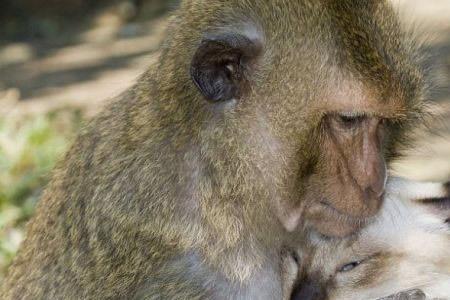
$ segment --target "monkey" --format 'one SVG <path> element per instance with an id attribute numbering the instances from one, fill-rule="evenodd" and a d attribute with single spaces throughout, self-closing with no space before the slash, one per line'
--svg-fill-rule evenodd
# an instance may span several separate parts
<path id="1" fill-rule="evenodd" d="M 422 123 L 427 100 L 428 79 L 414 35 L 402 27 L 389 1 L 323 0 L 184 0 L 174 14 L 157 63 L 149 67 L 133 86 L 115 99 L 84 128 L 65 157 L 59 163 L 27 229 L 26 236 L 1 288 L 0 299 L 280 299 L 283 293 L 279 251 L 286 245 L 298 243 L 296 233 L 313 230 L 325 236 L 340 238 L 357 233 L 380 211 L 389 163 L 399 155 L 411 130 Z"/>
<path id="2" fill-rule="evenodd" d="M 293 289 L 290 299 L 341 300 L 381 299 L 385 300 L 402 299 L 450 299 L 450 182 L 445 185 L 437 183 L 421 183 L 399 178 L 390 178 L 386 191 L 386 198 L 380 213 L 373 222 L 354 236 L 338 240 L 325 240 L 310 234 L 310 242 L 303 245 L 309 244 L 310 250 L 300 249 L 292 254 L 285 252 L 284 264 L 286 289 Z M 406 294 L 399 291 L 412 290 Z"/>

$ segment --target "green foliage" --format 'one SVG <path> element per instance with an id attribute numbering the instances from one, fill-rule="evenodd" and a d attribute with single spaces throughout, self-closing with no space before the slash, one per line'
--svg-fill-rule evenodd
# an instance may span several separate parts
<path id="1" fill-rule="evenodd" d="M 49 175 L 57 160 L 66 149 L 68 144 L 81 124 L 81 114 L 79 110 L 71 109 L 63 109 L 46 115 L 16 119 L 8 118 L 0 121 L 0 274 L 4 273 L 5 269 L 9 264 L 17 249 L 18 245 L 22 239 L 22 232 L 25 222 L 29 219 L 40 196 L 49 179 Z"/>

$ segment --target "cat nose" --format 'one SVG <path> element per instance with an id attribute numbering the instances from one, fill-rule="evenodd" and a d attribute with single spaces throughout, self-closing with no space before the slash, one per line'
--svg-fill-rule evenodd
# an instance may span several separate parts
<path id="1" fill-rule="evenodd" d="M 306 280 L 301 282 L 295 287 L 293 292 L 291 296 L 291 300 L 325 300 L 327 299 L 327 295 L 326 290 L 324 285 L 319 283 L 319 282 L 311 280 Z"/>

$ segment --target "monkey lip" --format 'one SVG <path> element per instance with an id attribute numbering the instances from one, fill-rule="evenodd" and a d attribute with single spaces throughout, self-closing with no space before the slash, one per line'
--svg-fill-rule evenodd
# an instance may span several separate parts
<path id="1" fill-rule="evenodd" d="M 355 222 L 359 222 L 367 220 L 371 216 L 356 216 L 349 214 L 347 214 L 338 209 L 331 204 L 326 201 L 319 201 L 318 205 L 319 204 L 321 208 L 325 209 L 325 211 L 329 211 L 330 212 L 334 215 L 348 219 Z"/>
<path id="2" fill-rule="evenodd" d="M 320 201 L 311 206 L 307 214 L 307 218 L 313 229 L 326 236 L 337 237 L 343 237 L 351 235 L 357 232 L 362 228 L 370 221 L 371 217 L 356 217 L 341 212 L 326 201 Z"/>

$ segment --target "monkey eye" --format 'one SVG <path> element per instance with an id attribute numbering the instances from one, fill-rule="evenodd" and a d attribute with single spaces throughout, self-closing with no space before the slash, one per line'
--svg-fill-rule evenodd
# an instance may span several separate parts
<path id="1" fill-rule="evenodd" d="M 366 118 L 366 116 L 362 114 L 354 113 L 341 113 L 337 116 L 339 121 L 339 122 L 346 127 L 353 127 L 358 125 L 362 123 Z"/>
<path id="2" fill-rule="evenodd" d="M 327 115 L 327 118 L 333 128 L 335 128 L 347 131 L 347 130 L 351 130 L 358 129 L 367 118 L 367 117 L 368 116 L 363 113 L 357 112 L 336 112 L 329 115 Z"/>
<path id="3" fill-rule="evenodd" d="M 344 265 L 338 269 L 338 272 L 347 272 L 351 271 L 360 265 L 361 265 L 362 261 L 355 261 Z"/>

